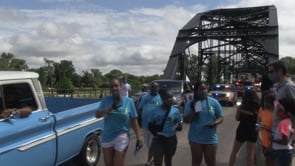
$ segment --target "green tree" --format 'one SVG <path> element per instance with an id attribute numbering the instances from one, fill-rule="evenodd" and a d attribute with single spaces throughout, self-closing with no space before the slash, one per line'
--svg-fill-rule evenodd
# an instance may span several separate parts
<path id="1" fill-rule="evenodd" d="M 289 74 L 294 75 L 295 73 L 295 58 L 293 57 L 291 57 L 287 56 L 289 57 L 284 57 L 279 60 L 282 60 L 284 62 L 288 70 L 288 72 Z"/>
<path id="2" fill-rule="evenodd" d="M 60 93 L 69 93 L 73 91 L 73 87 L 74 87 L 72 80 L 75 73 L 75 69 L 72 63 L 72 61 L 64 60 L 63 60 L 59 62 L 61 63 L 55 63 L 53 64 L 54 68 L 54 74 L 56 82 L 55 85 L 56 83 L 55 87 L 57 88 L 57 92 Z"/>
<path id="3" fill-rule="evenodd" d="M 132 91 L 133 94 L 140 90 L 143 83 L 139 81 L 138 77 L 134 75 L 126 73 L 123 74 L 126 76 L 126 77 L 129 84 L 131 85 Z"/>
<path id="4" fill-rule="evenodd" d="M 56 78 L 57 83 L 58 82 L 65 79 L 66 78 L 70 79 L 71 81 L 72 79 L 72 78 L 75 72 L 75 69 L 72 63 L 72 61 L 65 60 L 61 60 L 60 63 L 54 63 L 54 69 L 56 70 L 54 70 Z"/>
<path id="5" fill-rule="evenodd" d="M 46 86 L 52 88 L 53 88 L 53 85 L 56 80 L 55 76 L 54 75 L 54 63 L 56 63 L 52 60 L 50 60 L 46 58 L 44 58 L 45 66 L 44 65 L 45 70 L 44 68 L 45 71 L 44 74 L 47 79 L 46 82 Z"/>
<path id="6" fill-rule="evenodd" d="M 11 70 L 24 71 L 28 70 L 28 65 L 27 65 L 25 60 L 21 59 L 14 58 L 16 57 L 11 53 L 3 53 L 1 54 L 0 63 L 0 70 Z"/>
<path id="7" fill-rule="evenodd" d="M 198 56 L 193 54 L 188 54 L 190 55 L 184 55 L 184 63 L 187 64 L 183 67 L 185 67 L 184 70 L 186 74 L 190 79 L 191 80 L 198 80 L 198 76 L 197 74 L 199 69 L 198 66 L 199 63 Z"/>
<path id="8" fill-rule="evenodd" d="M 81 78 L 81 82 L 82 86 L 87 87 L 97 88 L 106 83 L 107 81 L 106 79 L 102 74 L 99 69 L 92 69 L 89 71 L 83 71 L 83 76 Z"/>
<path id="9" fill-rule="evenodd" d="M 88 71 L 83 71 L 83 76 L 81 78 L 81 86 L 84 87 L 91 87 L 96 88 L 95 79 L 92 74 L 93 73 L 91 73 Z"/>
<path id="10" fill-rule="evenodd" d="M 56 90 L 58 94 L 73 94 L 74 90 L 74 86 L 72 82 L 69 78 L 63 78 L 63 79 L 59 81 L 56 85 Z"/>
<path id="11" fill-rule="evenodd" d="M 98 69 L 92 69 L 90 70 L 92 75 L 94 78 L 95 83 L 95 87 L 99 87 L 106 82 L 107 82 L 107 79 L 103 76 L 102 72 Z"/>
<path id="12" fill-rule="evenodd" d="M 218 67 L 220 63 L 218 58 L 219 57 L 213 54 L 207 57 L 207 64 L 202 66 L 202 71 L 203 77 L 210 87 L 216 83 L 220 81 L 220 77 L 221 77 L 220 71 L 218 71 Z"/>
<path id="13" fill-rule="evenodd" d="M 113 78 L 119 78 L 123 76 L 123 74 L 120 70 L 116 69 L 112 70 L 110 72 L 105 74 L 105 77 L 109 80 Z"/>
<path id="14" fill-rule="evenodd" d="M 41 84 L 43 88 L 47 87 L 47 83 L 46 85 L 48 79 L 47 72 L 47 68 L 45 67 L 41 67 L 37 69 L 30 69 L 30 71 L 35 72 L 39 74 L 39 78 L 40 84 Z"/>
<path id="15" fill-rule="evenodd" d="M 72 77 L 72 81 L 75 87 L 81 87 L 81 84 L 82 76 L 78 75 L 80 74 L 74 73 Z"/>

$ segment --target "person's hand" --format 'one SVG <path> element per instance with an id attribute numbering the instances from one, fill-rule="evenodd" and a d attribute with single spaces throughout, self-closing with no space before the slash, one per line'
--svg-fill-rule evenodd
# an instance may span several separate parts
<path id="1" fill-rule="evenodd" d="M 135 157 L 141 148 L 142 148 L 143 144 L 142 140 L 138 139 L 136 143 L 136 146 L 134 151 L 134 155 Z"/>
<path id="2" fill-rule="evenodd" d="M 2 118 L 8 118 L 11 114 L 13 110 L 14 109 L 7 109 L 3 110 L 0 116 Z"/>
<path id="3" fill-rule="evenodd" d="M 109 107 L 103 110 L 99 111 L 98 110 L 95 114 L 95 117 L 98 118 L 102 117 L 107 113 L 112 110 L 112 106 Z"/>
<path id="4" fill-rule="evenodd" d="M 213 120 L 213 122 L 211 122 L 205 125 L 205 127 L 207 127 L 212 128 L 216 126 L 216 124 Z"/>
<path id="5" fill-rule="evenodd" d="M 143 146 L 143 141 L 139 139 L 136 141 L 136 148 L 139 149 Z"/>

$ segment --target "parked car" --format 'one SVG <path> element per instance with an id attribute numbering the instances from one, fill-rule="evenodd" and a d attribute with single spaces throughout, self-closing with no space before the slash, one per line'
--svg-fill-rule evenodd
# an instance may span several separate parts
<path id="1" fill-rule="evenodd" d="M 213 88 L 213 90 L 209 92 L 209 95 L 216 99 L 223 105 L 227 105 L 234 106 L 236 104 L 237 98 L 237 93 L 235 89 L 235 87 L 230 84 L 216 84 Z"/>
<path id="2" fill-rule="evenodd" d="M 6 166 L 15 166 L 19 165 L 34 166 L 56 166 L 74 158 L 75 165 L 92 166 L 97 165 L 101 152 L 99 135 L 103 127 L 103 118 L 95 119 L 95 113 L 101 102 L 97 99 L 58 98 L 44 98 L 42 89 L 38 79 L 38 74 L 32 72 L 0 71 L 0 112 L 8 107 L 7 95 L 13 96 L 13 105 L 16 113 L 18 106 L 27 106 L 32 108 L 32 113 L 27 117 L 19 118 L 13 114 L 8 117 L 4 117 L 0 118 L 0 157 L 1 165 Z"/>

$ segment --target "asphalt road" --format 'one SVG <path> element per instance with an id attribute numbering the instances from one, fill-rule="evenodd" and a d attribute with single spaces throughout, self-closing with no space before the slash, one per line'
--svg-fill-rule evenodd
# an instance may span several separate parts
<path id="1" fill-rule="evenodd" d="M 224 107 L 224 114 L 225 119 L 223 123 L 218 127 L 219 139 L 217 154 L 217 166 L 227 166 L 235 135 L 235 131 L 238 123 L 234 119 L 235 111 L 235 107 Z M 188 129 L 188 125 L 184 123 L 182 131 L 178 133 L 178 141 L 177 150 L 175 155 L 173 159 L 173 165 L 178 166 L 187 166 L 191 165 L 191 155 L 189 146 L 187 138 Z M 143 147 L 139 153 L 135 157 L 133 153 L 135 145 L 136 138 L 132 137 L 132 139 L 126 156 L 125 163 L 126 166 L 144 166 L 147 158 L 147 148 Z M 245 165 L 245 158 L 246 154 L 244 149 L 242 149 L 237 160 L 237 165 L 241 166 Z M 102 156 L 97 166 L 104 166 L 103 161 L 103 156 Z"/>

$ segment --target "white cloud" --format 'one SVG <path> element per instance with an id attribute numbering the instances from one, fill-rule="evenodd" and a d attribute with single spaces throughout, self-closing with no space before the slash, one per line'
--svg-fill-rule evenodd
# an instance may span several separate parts
<path id="1" fill-rule="evenodd" d="M 69 8 L 65 9 L 59 8 L 48 10 L 32 10 L 0 9 L 0 21 L 4 22 L 0 27 L 1 39 L 0 51 L 14 53 L 16 57 L 25 59 L 28 65 L 35 68 L 44 65 L 44 58 L 50 59 L 58 62 L 64 59 L 72 61 L 77 71 L 88 70 L 91 68 L 97 68 L 105 73 L 113 69 L 119 69 L 125 72 L 140 75 L 162 74 L 172 50 L 178 32 L 195 14 L 209 10 L 201 4 L 197 4 L 189 7 L 183 7 L 176 5 L 170 5 L 159 8 L 138 8 L 127 11 L 117 11 L 95 7 L 85 11 L 82 7 L 77 10 Z M 293 9 L 295 2 L 283 0 L 279 1 L 254 0 L 235 1 L 222 7 L 239 7 L 276 4 L 278 10 L 280 27 L 280 51 L 282 55 L 291 55 L 294 49 L 294 41 L 293 37 L 295 34 L 294 22 L 290 21 L 295 17 Z M 80 1 L 58 1 L 60 2 L 81 4 Z"/>

